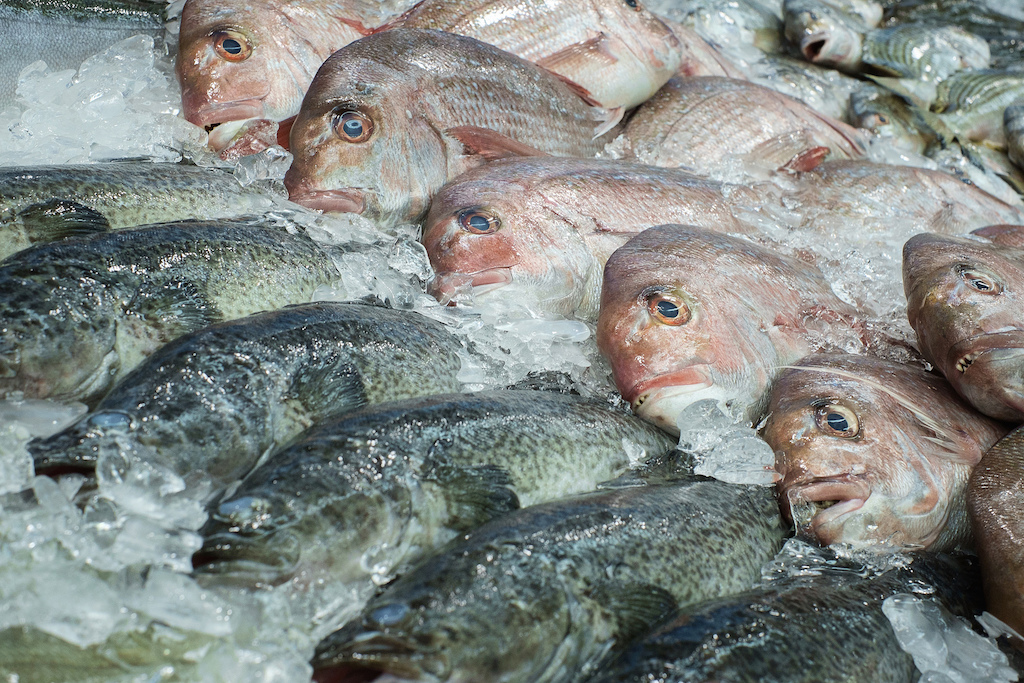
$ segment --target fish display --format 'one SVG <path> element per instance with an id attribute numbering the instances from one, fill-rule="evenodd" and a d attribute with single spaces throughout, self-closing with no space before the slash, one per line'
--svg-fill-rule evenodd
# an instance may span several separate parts
<path id="1" fill-rule="evenodd" d="M 675 440 L 639 419 L 590 400 L 546 391 L 505 390 L 470 394 L 445 394 L 372 406 L 313 427 L 250 474 L 234 493 L 216 503 L 203 530 L 204 546 L 192 557 L 196 572 L 215 580 L 251 584 L 274 584 L 293 579 L 301 584 L 315 585 L 324 580 L 354 583 L 363 594 L 404 566 L 451 539 L 501 513 L 595 488 L 599 482 L 615 477 L 644 455 L 660 455 L 674 449 Z"/>
<path id="2" fill-rule="evenodd" d="M 982 582 L 989 611 L 1019 633 L 1024 633 L 1024 558 L 1019 540 L 1024 525 L 1021 503 L 1022 477 L 1022 428 L 1018 427 L 986 452 L 972 474 L 968 488 L 967 502 L 982 574 Z"/>
<path id="3" fill-rule="evenodd" d="M 756 579 L 760 566 L 780 548 L 783 535 L 769 489 L 731 485 L 709 479 L 610 489 L 525 508 L 495 520 L 453 541 L 441 552 L 400 577 L 366 605 L 360 617 L 321 641 L 312 660 L 319 681 L 349 672 L 381 671 L 398 678 L 440 681 L 497 680 L 510 681 L 581 680 L 598 671 L 611 650 L 627 643 L 678 606 L 746 589 Z M 675 562 L 681 548 L 686 548 L 686 563 Z"/>
<path id="4" fill-rule="evenodd" d="M 756 589 L 689 608 L 631 647 L 590 681 L 597 683 L 701 683 L 707 681 L 784 681 L 788 683 L 838 683 L 851 680 L 908 683 L 917 679 L 918 672 L 910 655 L 903 651 L 881 606 L 885 599 L 896 594 L 916 595 L 925 600 L 933 600 L 954 613 L 969 618 L 982 608 L 976 585 L 976 568 L 964 559 L 934 553 L 915 553 L 911 563 L 877 571 L 834 556 L 821 563 L 806 561 L 799 572 L 765 581 Z"/>
<path id="5" fill-rule="evenodd" d="M 903 251 L 903 275 L 909 321 L 916 333 L 921 352 L 947 379 L 957 392 L 982 413 L 1003 420 L 1017 422 L 1024 419 L 1024 367 L 1023 363 L 1024 332 L 1021 328 L 1021 308 L 1017 301 L 1015 291 L 1024 266 L 1024 244 L 1017 242 L 1024 230 L 1021 226 L 997 226 L 978 231 L 982 237 L 992 235 L 991 243 L 978 239 L 947 237 L 927 233 L 916 235 L 907 242 Z"/>
<path id="6" fill-rule="evenodd" d="M 606 266 L 597 331 L 597 346 L 611 365 L 616 385 L 638 415 L 672 432 L 678 432 L 674 419 L 687 406 L 701 399 L 715 399 L 753 420 L 761 413 L 769 386 L 781 366 L 792 363 L 820 346 L 844 340 L 863 347 L 855 308 L 839 299 L 817 267 L 743 239 L 694 227 L 666 225 L 645 230 L 611 255 Z"/>
<path id="7" fill-rule="evenodd" d="M 185 119 L 210 131 L 210 146 L 222 152 L 246 132 L 245 126 L 259 120 L 277 124 L 296 115 L 316 71 L 333 52 L 366 34 L 381 21 L 379 3 L 368 0 L 267 1 L 226 3 L 205 0 L 187 0 L 183 8 L 176 63 L 176 72 L 182 93 L 182 108 Z M 278 131 L 274 125 L 270 142 L 276 141 Z"/>
<path id="8" fill-rule="evenodd" d="M 827 0 L 784 0 L 785 37 L 797 47 L 806 60 L 813 63 L 832 67 L 849 72 L 856 72 L 860 69 L 864 37 L 872 27 L 861 14 L 848 11 Z"/>
<path id="9" fill-rule="evenodd" d="M 932 109 L 938 113 L 943 123 L 959 137 L 974 142 L 987 142 L 993 146 L 1005 148 L 1007 143 L 1004 134 L 1004 110 L 1024 94 L 1024 73 L 1005 71 L 965 71 L 954 75 L 939 84 Z"/>
<path id="10" fill-rule="evenodd" d="M 253 214 L 271 209 L 275 204 L 275 196 L 251 186 L 244 189 L 233 176 L 213 170 L 181 164 L 157 164 L 149 162 L 112 162 L 104 164 L 13 167 L 0 168 L 0 259 L 32 245 L 72 236 L 155 223 L 189 219 L 214 219 Z"/>
<path id="11" fill-rule="evenodd" d="M 988 43 L 983 39 L 958 26 L 941 26 L 910 24 L 870 31 L 864 38 L 861 56 L 863 67 L 894 77 L 916 79 L 924 81 L 942 81 L 958 71 L 984 69 L 988 67 L 991 59 Z"/>
<path id="12" fill-rule="evenodd" d="M 222 320 L 240 317 L 257 311 L 310 300 L 314 289 L 337 278 L 337 271 L 330 259 L 310 238 L 251 220 L 171 223 L 66 239 L 25 249 L 0 263 L 0 372 L 0 395 L 21 392 L 26 398 L 51 398 L 95 402 L 119 379 L 160 346 L 181 335 Z"/>
<path id="13" fill-rule="evenodd" d="M 909 365 L 849 354 L 818 354 L 803 359 L 782 373 L 772 390 L 762 435 L 776 453 L 776 469 L 782 478 L 777 484 L 782 511 L 824 545 L 840 542 L 864 546 L 890 545 L 913 549 L 946 550 L 969 547 L 970 531 L 966 505 L 967 479 L 984 452 L 1006 433 L 1007 426 L 974 412 L 940 377 Z"/>
<path id="14" fill-rule="evenodd" d="M 366 37 L 339 50 L 328 59 L 315 76 L 291 131 L 291 148 L 295 156 L 284 180 L 292 200 L 317 210 L 361 213 L 385 226 L 417 220 L 428 210 L 431 197 L 448 181 L 491 158 L 523 153 L 547 153 L 559 156 L 592 156 L 603 147 L 601 113 L 555 75 L 526 61 L 474 39 L 431 30 L 397 28 Z"/>
<path id="15" fill-rule="evenodd" d="M 651 226 L 673 221 L 730 233 L 750 233 L 754 228 L 733 216 L 733 205 L 757 206 L 760 196 L 745 187 L 706 180 L 683 171 L 608 160 L 538 157 L 499 160 L 463 174 L 437 192 L 426 220 L 422 239 L 435 273 L 430 289 L 440 301 L 459 300 L 460 287 L 470 287 L 474 300 L 530 302 L 535 309 L 593 320 L 597 315 L 604 265 L 611 253 L 635 234 Z"/>
<path id="16" fill-rule="evenodd" d="M 91 476 L 99 458 L 121 453 L 195 482 L 210 495 L 248 473 L 263 454 L 287 442 L 304 429 L 329 416 L 372 404 L 427 394 L 457 391 L 461 386 L 455 377 L 461 365 L 445 327 L 416 313 L 369 305 L 322 302 L 296 305 L 206 327 L 162 347 L 112 388 L 89 415 L 59 434 L 29 443 L 37 475 L 79 472 Z"/>
<path id="17" fill-rule="evenodd" d="M 813 167 L 827 153 L 831 158 L 850 159 L 863 157 L 865 140 L 862 134 L 847 124 L 820 114 L 796 99 L 751 82 L 717 77 L 672 79 L 633 115 L 623 132 L 629 155 L 645 163 L 660 166 L 685 166 L 700 174 L 717 177 L 730 171 L 753 176 L 791 164 L 801 171 L 803 163 Z"/>
<path id="18" fill-rule="evenodd" d="M 85 59 L 130 36 L 143 33 L 160 40 L 164 32 L 165 3 L 142 0 L 90 0 L 86 2 L 66 2 L 62 0 L 3 0 L 0 4 L 0 44 L 4 45 L 4 59 L 0 61 L 0 112 L 17 103 L 16 90 L 19 74 L 24 68 L 40 59 L 44 59 L 51 70 L 78 69 Z"/>
<path id="19" fill-rule="evenodd" d="M 422 0 L 392 25 L 408 28 L 433 29 L 472 37 L 535 63 L 579 85 L 600 107 L 630 109 L 643 103 L 682 66 L 683 52 L 679 39 L 666 24 L 637 1 L 609 0 L 526 2 L 509 0 Z"/>

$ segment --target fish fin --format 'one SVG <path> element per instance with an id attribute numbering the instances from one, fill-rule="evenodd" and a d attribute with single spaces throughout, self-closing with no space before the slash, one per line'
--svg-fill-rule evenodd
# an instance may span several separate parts
<path id="1" fill-rule="evenodd" d="M 334 18 L 340 23 L 348 26 L 354 29 L 364 37 L 372 34 L 378 32 L 381 28 L 374 28 L 365 26 L 361 21 L 347 17 L 335 16 Z"/>
<path id="2" fill-rule="evenodd" d="M 831 150 L 825 146 L 819 146 L 801 151 L 784 164 L 778 170 L 783 172 L 794 173 L 810 171 L 818 167 L 824 160 Z"/>
<path id="3" fill-rule="evenodd" d="M 595 139 L 604 135 L 616 127 L 621 121 L 625 113 L 625 108 L 621 106 L 608 109 L 603 109 L 604 114 L 599 120 L 603 121 L 600 126 L 596 129 L 592 138 Z"/>
<path id="4" fill-rule="evenodd" d="M 633 582 L 624 584 L 617 581 L 601 582 L 589 589 L 589 596 L 603 609 L 611 614 L 618 627 L 617 640 L 623 643 L 651 630 L 667 617 L 673 614 L 677 608 L 677 602 L 667 590 L 652 584 Z"/>
<path id="5" fill-rule="evenodd" d="M 190 281 L 166 280 L 164 281 L 147 283 L 142 286 L 126 307 L 126 312 L 142 318 L 151 324 L 157 324 L 161 330 L 161 337 L 167 341 L 181 335 L 221 321 L 224 317 L 221 311 Z"/>
<path id="6" fill-rule="evenodd" d="M 92 208 L 67 199 L 52 198 L 45 201 L 32 204 L 17 212 L 17 219 L 22 225 L 32 242 L 52 242 L 74 236 L 94 234 L 108 231 L 112 228 L 104 215 Z"/>
<path id="7" fill-rule="evenodd" d="M 478 155 L 489 161 L 511 157 L 522 157 L 551 156 L 546 153 L 488 128 L 473 126 L 459 126 L 446 129 L 445 133 L 455 138 L 464 145 L 468 154 Z"/>
<path id="8" fill-rule="evenodd" d="M 602 104 L 596 100 L 590 91 L 575 81 L 563 75 L 550 70 L 542 66 L 541 68 L 555 78 L 560 81 L 571 91 L 588 105 L 598 109 L 602 109 Z"/>
<path id="9" fill-rule="evenodd" d="M 403 27 L 410 17 L 414 15 L 417 10 L 427 1 L 425 0 L 420 0 L 396 17 L 373 29 L 371 29 L 371 33 L 377 33 L 389 30 L 395 28 L 399 28 Z"/>
<path id="10" fill-rule="evenodd" d="M 936 84 L 932 82 L 922 81 L 915 79 L 898 78 L 874 75 L 865 73 L 866 77 L 890 91 L 900 96 L 913 105 L 927 110 L 936 97 Z"/>
<path id="11" fill-rule="evenodd" d="M 1010 247 L 1024 248 L 1024 226 L 1003 224 L 988 226 L 974 230 L 970 234 L 982 237 L 994 244 Z"/>
<path id="12" fill-rule="evenodd" d="M 511 487 L 512 481 L 508 471 L 495 465 L 454 465 L 437 452 L 445 450 L 445 442 L 451 444 L 451 438 L 442 438 L 434 442 L 423 465 L 423 479 L 434 482 L 444 488 L 452 511 L 452 519 L 448 524 L 454 529 L 464 531 L 474 528 L 499 515 L 520 508 L 519 499 Z"/>
<path id="13" fill-rule="evenodd" d="M 278 123 L 277 138 L 277 144 L 284 148 L 285 150 L 290 151 L 290 133 L 296 118 L 296 116 L 292 116 Z"/>
<path id="14" fill-rule="evenodd" d="M 287 396 L 301 402 L 313 416 L 322 416 L 354 410 L 368 403 L 361 375 L 355 367 L 347 363 L 342 365 L 334 364 L 323 367 L 311 367 L 307 365 L 300 369 L 293 378 Z"/>
<path id="15" fill-rule="evenodd" d="M 576 83 L 561 75 L 558 70 L 568 70 L 577 64 L 585 66 L 601 63 L 611 66 L 620 61 L 607 49 L 608 37 L 603 31 L 584 41 L 573 44 L 557 52 L 542 58 L 534 63 L 557 75 L 572 86 L 581 87 Z M 592 100 L 591 94 L 584 89 L 586 99 Z"/>
<path id="16" fill-rule="evenodd" d="M 626 111 L 622 105 L 612 108 L 604 107 L 600 102 L 596 100 L 590 91 L 578 83 L 556 72 L 545 69 L 551 75 L 559 80 L 588 105 L 592 107 L 595 118 L 600 124 L 593 135 L 593 139 L 600 137 L 614 128 L 620 123 L 624 116 Z"/>

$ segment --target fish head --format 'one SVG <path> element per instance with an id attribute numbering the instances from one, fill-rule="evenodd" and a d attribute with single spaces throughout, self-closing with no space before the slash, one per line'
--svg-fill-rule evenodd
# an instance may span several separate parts
<path id="1" fill-rule="evenodd" d="M 973 412 L 959 400 L 945 382 L 924 370 L 868 357 L 833 354 L 807 357 L 781 375 L 774 386 L 762 435 L 776 453 L 776 470 L 783 476 L 777 488 L 783 513 L 823 544 L 840 543 L 942 549 L 966 540 L 965 487 L 970 471 L 988 445 L 999 438 L 1001 426 Z"/>
<path id="2" fill-rule="evenodd" d="M 770 329 L 776 314 L 761 296 L 784 302 L 794 285 L 787 273 L 757 266 L 757 262 L 772 261 L 771 253 L 748 242 L 695 227 L 661 226 L 645 230 L 611 255 L 606 265 L 597 330 L 597 343 L 602 354 L 609 360 L 617 387 L 638 415 L 671 432 L 679 432 L 674 419 L 685 406 L 708 397 L 733 405 L 750 414 L 756 411 L 780 357 L 795 360 L 806 353 L 807 345 L 798 337 Z"/>
<path id="3" fill-rule="evenodd" d="M 913 122 L 913 115 L 907 102 L 902 98 L 890 92 L 877 91 L 868 93 L 858 92 L 850 95 L 850 107 L 853 125 L 868 130 L 877 136 L 889 140 L 901 149 L 923 154 L 928 141 L 925 135 Z"/>
<path id="4" fill-rule="evenodd" d="M 267 119 L 278 122 L 297 114 L 305 92 L 318 68 L 332 51 L 361 35 L 356 29 L 338 21 L 316 21 L 315 12 L 294 2 L 268 2 L 264 0 L 235 4 L 214 3 L 207 0 L 188 0 L 183 7 L 176 72 L 182 91 L 182 108 L 185 119 L 210 131 L 210 146 L 218 150 L 226 146 L 244 122 L 253 119 Z"/>
<path id="5" fill-rule="evenodd" d="M 864 33 L 868 30 L 859 19 L 849 15 L 819 0 L 787 0 L 784 4 L 785 36 L 797 46 L 806 60 L 813 63 L 849 70 L 855 69 L 860 64 Z"/>
<path id="6" fill-rule="evenodd" d="M 1024 414 L 1024 331 L 1019 312 L 1022 306 L 1020 289 L 1024 279 L 1024 253 L 1019 248 L 962 238 L 946 237 L 924 233 L 911 238 L 904 247 L 903 279 L 908 303 L 908 318 L 917 335 L 922 354 L 941 371 L 958 392 L 985 414 L 1005 420 L 1019 420 Z"/>
<path id="7" fill-rule="evenodd" d="M 81 474 L 91 478 L 95 475 L 97 462 L 103 457 L 117 457 L 124 452 L 138 452 L 146 447 L 135 439 L 140 424 L 131 413 L 115 409 L 105 409 L 101 407 L 64 430 L 46 438 L 33 440 L 27 447 L 33 458 L 35 474 L 54 478 L 67 474 Z"/>
<path id="8" fill-rule="evenodd" d="M 359 213 L 386 226 L 417 220 L 428 210 L 431 195 L 449 179 L 444 137 L 422 114 L 421 101 L 430 94 L 420 88 L 414 68 L 406 72 L 376 60 L 375 53 L 365 54 L 364 43 L 375 36 L 348 45 L 331 56 L 317 72 L 292 127 L 289 146 L 295 158 L 283 179 L 292 201 L 321 211 Z"/>
<path id="9" fill-rule="evenodd" d="M 422 240 L 435 273 L 429 291 L 443 303 L 460 303 L 471 298 L 475 305 L 487 305 L 496 301 L 570 315 L 578 312 L 582 301 L 589 294 L 596 310 L 596 290 L 600 287 L 601 267 L 570 220 L 552 210 L 542 193 L 535 190 L 528 179 L 530 161 L 513 160 L 508 163 L 500 161 L 467 172 L 440 190 L 434 199 L 425 222 Z"/>

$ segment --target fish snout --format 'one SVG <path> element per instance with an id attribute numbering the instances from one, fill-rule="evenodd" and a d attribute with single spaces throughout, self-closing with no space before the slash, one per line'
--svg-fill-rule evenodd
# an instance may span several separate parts
<path id="1" fill-rule="evenodd" d="M 290 579 L 299 563 L 301 552 L 300 542 L 296 535 L 287 530 L 244 532 L 227 526 L 222 522 L 212 519 L 199 531 L 204 538 L 203 546 L 192 555 L 193 573 L 201 575 L 217 575 L 219 583 L 224 580 L 246 586 L 259 585 L 278 585 Z"/>
<path id="2" fill-rule="evenodd" d="M 293 164 L 286 174 L 283 182 L 289 194 L 290 200 L 308 208 L 324 212 L 353 213 L 363 214 L 366 208 L 367 198 L 363 190 L 356 188 L 343 188 L 327 190 L 316 189 L 310 185 L 303 175 L 302 171 Z"/>
<path id="3" fill-rule="evenodd" d="M 849 473 L 822 477 L 804 470 L 797 476 L 786 475 L 779 484 L 780 507 L 784 517 L 793 522 L 799 532 L 803 531 L 816 537 L 821 543 L 826 544 L 841 540 L 836 525 L 840 518 L 863 507 L 871 493 L 871 486 L 864 474 Z"/>
<path id="4" fill-rule="evenodd" d="M 427 291 L 443 305 L 453 305 L 459 302 L 464 302 L 476 296 L 510 284 L 513 280 L 511 268 L 503 267 L 480 271 L 475 273 L 443 272 L 436 273 L 428 285 Z"/>
<path id="5" fill-rule="evenodd" d="M 958 353 L 950 371 L 954 375 L 950 379 L 955 388 L 979 411 L 993 418 L 1013 422 L 1024 420 L 1024 343 L 1020 346 L 1013 346 L 971 350 L 965 353 Z"/>

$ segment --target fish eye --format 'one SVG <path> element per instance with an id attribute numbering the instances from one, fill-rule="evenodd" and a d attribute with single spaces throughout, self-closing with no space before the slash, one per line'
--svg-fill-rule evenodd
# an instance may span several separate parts
<path id="1" fill-rule="evenodd" d="M 251 54 L 252 48 L 247 39 L 239 33 L 234 31 L 217 31 L 210 35 L 214 40 L 214 46 L 218 55 L 224 59 L 231 62 L 241 62 L 248 58 Z"/>
<path id="2" fill-rule="evenodd" d="M 859 435 L 859 422 L 855 413 L 844 405 L 832 404 L 819 407 L 816 411 L 816 422 L 820 430 L 827 434 L 844 438 L 851 438 Z"/>
<path id="3" fill-rule="evenodd" d="M 1001 286 L 989 275 L 965 265 L 960 265 L 957 270 L 960 277 L 968 287 L 983 294 L 996 295 L 1001 293 Z"/>
<path id="4" fill-rule="evenodd" d="M 883 114 L 876 114 L 877 125 L 886 125 L 889 123 L 889 119 Z"/>
<path id="5" fill-rule="evenodd" d="M 93 414 L 87 418 L 87 424 L 92 427 L 102 430 L 111 430 L 122 431 L 130 428 L 132 420 L 130 415 L 121 411 L 102 411 Z"/>
<path id="6" fill-rule="evenodd" d="M 639 3 L 635 0 L 625 0 L 626 4 L 630 7 L 636 10 L 639 10 Z"/>
<path id="7" fill-rule="evenodd" d="M 686 303 L 676 296 L 663 292 L 654 292 L 647 296 L 647 308 L 651 316 L 663 324 L 673 326 L 680 326 L 688 322 L 691 317 L 690 310 Z"/>
<path id="8" fill-rule="evenodd" d="M 462 229 L 470 233 L 482 235 L 495 233 L 500 229 L 501 223 L 498 217 L 479 209 L 468 209 L 459 212 L 458 217 L 459 223 Z"/>
<path id="9" fill-rule="evenodd" d="M 342 140 L 353 143 L 365 142 L 372 134 L 374 127 L 373 122 L 362 113 L 354 111 L 345 111 L 335 115 L 333 123 L 334 130 Z"/>

